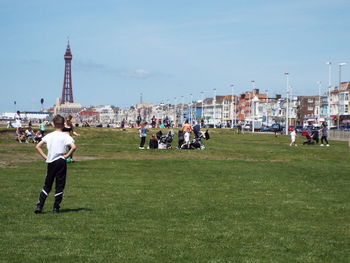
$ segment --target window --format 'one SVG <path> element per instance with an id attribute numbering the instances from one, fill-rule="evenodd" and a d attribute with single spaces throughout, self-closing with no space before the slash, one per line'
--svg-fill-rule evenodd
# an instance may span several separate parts
<path id="1" fill-rule="evenodd" d="M 315 101 L 313 99 L 309 98 L 308 101 L 308 103 L 313 103 Z"/>
<path id="2" fill-rule="evenodd" d="M 344 111 L 344 113 L 348 113 L 348 105 L 347 104 L 343 105 L 345 106 Z"/>
<path id="3" fill-rule="evenodd" d="M 308 111 L 313 111 L 314 109 L 314 107 L 312 106 L 308 106 Z"/>
<path id="4" fill-rule="evenodd" d="M 348 101 L 348 93 L 343 94 L 345 95 L 344 98 L 345 101 Z"/>

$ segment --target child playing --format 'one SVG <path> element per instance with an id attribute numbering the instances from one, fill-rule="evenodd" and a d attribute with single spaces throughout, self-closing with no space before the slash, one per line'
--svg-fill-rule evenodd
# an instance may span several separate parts
<path id="1" fill-rule="evenodd" d="M 139 129 L 141 141 L 140 144 L 139 149 L 144 149 L 144 145 L 146 140 L 147 133 L 149 130 L 145 127 L 147 126 L 147 122 L 142 122 Z"/>
<path id="2" fill-rule="evenodd" d="M 53 209 L 53 213 L 59 213 L 60 205 L 62 201 L 63 195 L 63 191 L 65 186 L 66 180 L 67 165 L 66 160 L 76 149 L 73 138 L 69 135 L 61 131 L 63 130 L 64 124 L 64 118 L 58 114 L 53 120 L 55 131 L 50 133 L 43 137 L 41 141 L 36 145 L 36 149 L 42 157 L 48 163 L 47 168 L 47 174 L 45 180 L 44 186 L 40 193 L 39 197 L 39 201 L 36 206 L 35 212 L 36 214 L 41 213 L 46 199 L 48 195 L 51 190 L 54 180 L 56 180 L 55 199 Z M 47 156 L 43 151 L 41 147 L 46 143 L 48 151 Z M 70 146 L 70 149 L 68 153 L 65 153 L 66 146 Z"/>
<path id="3" fill-rule="evenodd" d="M 297 146 L 296 141 L 296 133 L 295 129 L 293 129 L 290 135 L 291 135 L 291 141 L 290 146 Z"/>

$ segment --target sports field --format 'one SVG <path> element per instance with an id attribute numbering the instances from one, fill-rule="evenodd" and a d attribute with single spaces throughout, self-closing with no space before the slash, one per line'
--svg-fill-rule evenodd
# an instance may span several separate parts
<path id="1" fill-rule="evenodd" d="M 80 128 L 81 137 L 75 137 L 77 144 L 76 163 L 69 164 L 68 179 L 60 214 L 51 214 L 53 195 L 49 196 L 43 214 L 37 215 L 33 213 L 44 179 L 46 165 L 35 152 L 33 144 L 21 144 L 14 142 L 12 135 L 2 131 L 0 138 L 0 262 L 18 262 L 22 263 L 45 262 L 245 262 L 350 262 L 350 149 L 345 142 L 331 142 L 331 147 L 307 146 L 289 147 L 290 138 L 285 136 L 250 134 L 238 135 L 229 130 L 210 130 L 211 139 L 205 142 L 207 150 L 138 150 L 139 139 L 136 130 L 123 131 L 104 128 Z M 297 137 L 297 143 L 302 142 L 303 138 Z"/>

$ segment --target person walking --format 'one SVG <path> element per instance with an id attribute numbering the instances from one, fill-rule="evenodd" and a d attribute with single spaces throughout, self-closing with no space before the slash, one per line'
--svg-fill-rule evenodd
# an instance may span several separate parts
<path id="1" fill-rule="evenodd" d="M 147 128 L 147 124 L 149 123 L 145 122 L 142 122 L 140 125 L 139 131 L 140 135 L 140 140 L 141 138 L 139 149 L 144 149 L 144 145 L 146 140 L 147 134 L 147 133 L 149 130 Z"/>
<path id="2" fill-rule="evenodd" d="M 296 141 L 296 133 L 295 129 L 293 129 L 290 134 L 291 138 L 291 141 L 290 146 L 297 146 Z"/>
<path id="3" fill-rule="evenodd" d="M 319 146 L 324 146 L 324 141 L 326 142 L 326 146 L 330 147 L 328 146 L 330 146 L 328 140 L 328 126 L 326 122 L 323 122 L 321 126 L 321 131 L 322 135 L 321 140 L 321 145 Z"/>
<path id="4" fill-rule="evenodd" d="M 42 213 L 46 198 L 51 190 L 54 181 L 56 181 L 55 194 L 55 199 L 53 207 L 53 213 L 59 213 L 66 181 L 67 167 L 66 159 L 76 150 L 76 146 L 73 139 L 69 134 L 62 132 L 64 125 L 64 118 L 58 114 L 53 120 L 55 131 L 48 134 L 36 145 L 36 149 L 42 158 L 46 161 L 47 165 L 47 176 L 46 174 L 44 185 L 39 195 L 39 200 L 34 211 L 34 213 L 38 214 Z M 46 155 L 43 151 L 42 146 L 46 143 L 48 151 Z M 69 153 L 65 153 L 67 145 L 70 147 Z"/>

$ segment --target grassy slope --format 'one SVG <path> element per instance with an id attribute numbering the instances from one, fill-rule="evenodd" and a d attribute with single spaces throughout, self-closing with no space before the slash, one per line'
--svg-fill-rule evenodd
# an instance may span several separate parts
<path id="1" fill-rule="evenodd" d="M 229 130 L 212 130 L 212 139 L 206 142 L 207 151 L 183 151 L 177 150 L 161 151 L 139 150 L 137 133 L 103 129 L 81 129 L 82 137 L 76 138 L 79 149 L 77 155 L 79 162 L 69 165 L 69 178 L 60 215 L 51 215 L 52 195 L 48 198 L 44 215 L 34 215 L 33 210 L 45 173 L 45 164 L 35 154 L 32 145 L 14 144 L 6 135 L 2 135 L 0 143 L 0 262 L 348 262 L 350 254 L 349 247 L 350 198 L 349 191 L 349 149 L 344 142 L 332 142 L 331 147 L 301 146 L 292 148 L 288 146 L 289 138 L 266 135 L 235 135 Z"/>

